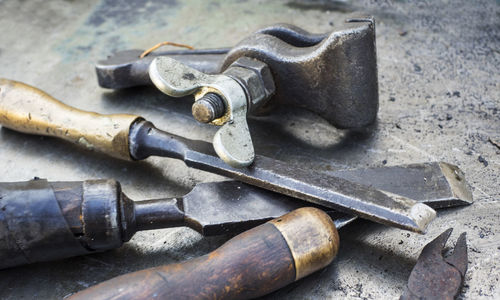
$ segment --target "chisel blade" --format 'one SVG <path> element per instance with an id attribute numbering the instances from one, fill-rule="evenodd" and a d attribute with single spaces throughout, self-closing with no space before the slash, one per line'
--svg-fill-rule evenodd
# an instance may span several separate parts
<path id="1" fill-rule="evenodd" d="M 302 207 L 311 206 L 324 210 L 334 221 L 336 227 L 340 228 L 354 221 L 358 217 L 339 212 L 330 208 L 312 204 L 281 194 L 262 189 L 237 181 L 224 181 L 197 184 L 191 191 L 182 198 L 182 207 L 188 226 L 206 236 L 211 236 L 229 233 L 236 234 L 244 231 Z"/>
<path id="2" fill-rule="evenodd" d="M 283 162 L 260 156 L 256 156 L 253 164 L 246 168 L 237 169 L 229 166 L 217 157 L 194 151 L 185 151 L 184 161 L 187 165 L 233 178 L 249 184 L 313 203 L 331 208 L 366 219 L 407 230 L 423 233 L 428 223 L 434 219 L 436 215 L 435 211 L 428 206 L 405 197 L 380 190 L 334 176 L 328 176 L 322 173 L 298 168 Z"/>
<path id="3" fill-rule="evenodd" d="M 427 162 L 393 166 L 331 171 L 325 171 L 324 173 L 339 177 L 362 184 L 369 185 L 377 189 L 386 191 L 406 197 L 420 202 L 424 202 L 432 208 L 442 208 L 473 204 L 472 193 L 466 181 L 465 175 L 461 169 L 454 165 L 443 162 Z"/>
<path id="4" fill-rule="evenodd" d="M 384 224 L 421 233 L 425 231 L 427 224 L 435 218 L 436 212 L 428 206 L 405 197 L 376 189 L 372 187 L 309 169 L 304 169 L 299 166 L 262 156 L 256 155 L 253 163 L 249 167 L 241 168 L 235 168 L 228 165 L 224 162 L 214 153 L 212 145 L 206 142 L 187 139 L 155 128 L 150 122 L 142 121 L 133 126 L 129 136 L 131 156 L 137 159 L 143 159 L 153 155 L 170 157 L 183 160 L 187 166 L 214 173 L 242 181 L 248 184 L 296 198 L 312 203 L 335 209 L 339 211 Z"/>
<path id="5" fill-rule="evenodd" d="M 330 215 L 338 228 L 350 223 L 356 218 L 348 214 L 342 213 L 330 208 L 312 204 L 281 194 L 262 189 L 237 181 L 225 181 L 199 184 L 189 193 L 182 198 L 182 206 L 190 226 L 205 235 L 214 235 L 226 233 L 238 233 L 280 216 L 298 208 L 311 205 L 322 209 Z M 333 171 L 325 172 L 360 183 L 368 183 L 375 188 L 413 198 L 419 202 L 431 205 L 435 208 L 451 207 L 465 205 L 472 203 L 472 195 L 465 180 L 463 172 L 457 167 L 443 162 L 434 162 L 403 165 Z M 450 169 L 454 175 L 450 178 Z"/>

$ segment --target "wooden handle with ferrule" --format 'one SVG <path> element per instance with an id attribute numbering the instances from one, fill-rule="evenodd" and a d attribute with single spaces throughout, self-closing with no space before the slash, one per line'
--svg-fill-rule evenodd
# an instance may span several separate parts
<path id="1" fill-rule="evenodd" d="M 265 295 L 326 266 L 332 261 L 338 251 L 339 239 L 334 223 L 327 214 L 317 208 L 301 208 L 236 236 L 211 253 L 188 261 L 139 271 L 117 277 L 72 295 L 69 299 L 233 299 L 248 299 Z"/>
<path id="2" fill-rule="evenodd" d="M 87 148 L 97 150 L 122 159 L 130 160 L 129 145 L 129 134 L 130 126 L 141 117 L 125 114 L 104 115 L 80 110 L 64 104 L 42 91 L 26 84 L 6 79 L 0 79 L 0 124 L 5 127 L 25 133 L 57 137 L 75 143 L 83 145 Z"/>

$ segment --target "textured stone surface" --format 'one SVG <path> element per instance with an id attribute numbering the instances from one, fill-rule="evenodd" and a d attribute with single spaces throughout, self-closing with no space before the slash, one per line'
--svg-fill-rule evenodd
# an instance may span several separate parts
<path id="1" fill-rule="evenodd" d="M 255 118 L 250 123 L 257 153 L 323 170 L 443 160 L 461 166 L 472 186 L 476 203 L 469 207 L 439 211 L 439 217 L 429 227 L 427 235 L 419 235 L 362 221 L 341 230 L 341 246 L 337 260 L 327 268 L 273 294 L 267 299 L 375 298 L 397 298 L 401 293 L 412 268 L 423 246 L 448 227 L 456 227 L 450 240 L 454 242 L 462 230 L 469 234 L 469 268 L 461 298 L 480 299 L 500 298 L 500 195 L 498 175 L 500 171 L 500 74 L 500 29 L 499 6 L 496 1 L 430 1 L 426 2 L 380 1 L 183 1 L 131 1 L 119 0 L 87 1 L 40 1 L 0 1 L 0 76 L 29 83 L 74 106 L 103 113 L 126 112 L 139 114 L 153 121 L 157 126 L 191 138 L 210 140 L 216 128 L 196 123 L 190 115 L 191 102 L 167 98 L 152 88 L 140 88 L 114 92 L 97 87 L 93 63 L 118 49 L 145 48 L 165 40 L 189 44 L 198 48 L 230 46 L 260 27 L 279 22 L 292 23 L 314 32 L 324 32 L 341 23 L 346 16 L 361 11 L 375 15 L 377 22 L 377 46 L 379 66 L 380 107 L 377 125 L 362 132 L 339 131 L 315 115 L 301 110 L 281 109 L 271 116 Z M 80 180 L 92 178 L 114 178 L 122 182 L 124 190 L 133 200 L 183 194 L 198 182 L 221 179 L 221 177 L 186 168 L 181 161 L 153 158 L 144 162 L 126 163 L 48 138 L 22 135 L 2 128 L 0 132 L 1 181 L 27 180 L 35 176 L 56 180 Z M 152 266 L 180 261 L 207 253 L 222 244 L 229 236 L 205 238 L 186 227 L 139 233 L 120 250 L 0 271 L 0 299 L 59 298 L 120 274 Z"/>

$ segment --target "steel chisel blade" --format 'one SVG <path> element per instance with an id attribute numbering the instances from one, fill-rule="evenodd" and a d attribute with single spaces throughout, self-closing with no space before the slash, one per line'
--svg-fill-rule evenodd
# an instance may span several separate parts
<path id="1" fill-rule="evenodd" d="M 229 166 L 217 157 L 194 151 L 187 151 L 183 159 L 187 165 L 226 176 L 266 189 L 351 214 L 383 224 L 417 232 L 423 232 L 429 222 L 433 220 L 436 214 L 434 210 L 428 206 L 405 197 L 380 190 L 335 176 L 331 176 L 311 170 L 301 169 L 283 162 L 260 156 L 256 156 L 254 163 L 248 168 L 237 169 Z"/>
<path id="2" fill-rule="evenodd" d="M 130 137 L 131 153 L 134 158 L 141 159 L 154 155 L 174 158 L 183 160 L 187 166 L 225 176 L 265 189 L 334 209 L 346 213 L 387 225 L 422 233 L 429 222 L 435 218 L 436 212 L 428 206 L 411 199 L 339 177 L 308 169 L 304 169 L 296 165 L 257 155 L 252 165 L 245 168 L 234 168 L 226 164 L 214 153 L 212 144 L 206 142 L 187 139 L 158 129 L 148 122 L 144 122 L 131 131 Z"/>

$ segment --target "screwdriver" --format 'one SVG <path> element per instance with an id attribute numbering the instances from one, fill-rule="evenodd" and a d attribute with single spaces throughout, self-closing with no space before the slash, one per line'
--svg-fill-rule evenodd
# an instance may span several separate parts
<path id="1" fill-rule="evenodd" d="M 77 293 L 67 298 L 72 300 L 95 299 L 247 299 L 254 298 L 267 294 L 304 277 L 330 264 L 336 255 L 339 247 L 339 238 L 336 225 L 327 214 L 316 208 L 307 207 L 298 209 L 243 233 L 233 238 L 214 251 L 203 256 L 180 263 L 156 267 L 123 275 L 104 282 Z"/>
<path id="2" fill-rule="evenodd" d="M 328 176 L 313 170 L 294 167 L 287 163 L 257 155 L 251 167 L 237 169 L 225 164 L 214 152 L 212 144 L 205 142 L 186 139 L 157 129 L 149 122 L 138 116 L 123 114 L 104 115 L 82 111 L 64 104 L 41 91 L 23 83 L 0 78 L 0 123 L 5 127 L 25 133 L 58 137 L 119 158 L 129 160 L 141 160 L 153 155 L 182 159 L 187 166 L 229 177 L 253 185 L 334 209 L 387 225 L 422 233 L 427 225 L 436 215 L 435 211 L 426 205 L 407 198 L 375 189 L 367 185 L 357 183 L 334 176 Z"/>
<path id="3" fill-rule="evenodd" d="M 180 197 L 133 201 L 121 192 L 121 185 L 115 180 L 91 180 L 76 182 L 49 182 L 43 179 L 23 182 L 0 183 L 0 269 L 29 263 L 59 259 L 117 248 L 130 239 L 136 231 L 182 226 L 187 226 L 206 236 L 230 233 L 236 234 L 309 204 L 305 202 L 236 181 L 211 182 L 198 184 L 187 194 Z M 451 166 L 443 163 L 424 163 L 389 167 L 336 171 L 336 175 L 345 178 L 350 178 L 358 182 L 369 181 L 377 188 L 411 197 L 437 208 L 471 204 L 472 196 L 465 183 L 460 177 L 449 177 Z M 328 208 L 318 206 L 335 219 L 346 215 Z M 411 185 L 413 189 L 401 189 L 400 182 Z M 399 181 L 390 179 L 398 177 Z"/>

